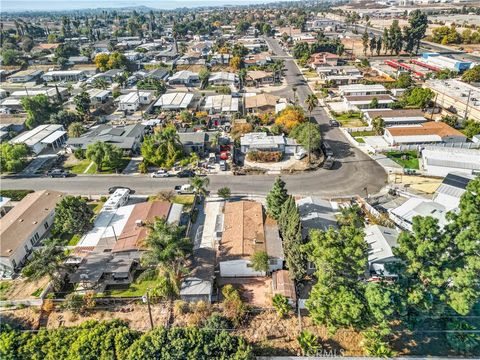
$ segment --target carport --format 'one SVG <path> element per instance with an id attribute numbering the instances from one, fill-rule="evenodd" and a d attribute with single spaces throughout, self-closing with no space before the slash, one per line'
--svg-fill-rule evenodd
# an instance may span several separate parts
<path id="1" fill-rule="evenodd" d="M 66 133 L 67 135 L 67 132 L 62 130 L 59 130 L 55 131 L 40 142 L 43 144 L 51 146 L 53 150 L 55 150 L 59 148 L 63 145 L 67 138 Z"/>

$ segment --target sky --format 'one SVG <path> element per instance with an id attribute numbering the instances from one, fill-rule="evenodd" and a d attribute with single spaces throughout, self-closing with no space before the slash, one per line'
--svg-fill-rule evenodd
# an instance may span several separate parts
<path id="1" fill-rule="evenodd" d="M 216 6 L 229 5 L 237 5 L 260 4 L 277 1 L 279 0 L 77 0 L 73 1 L 65 0 L 0 0 L 1 12 L 28 11 L 54 11 L 100 8 L 114 8 L 131 7 L 146 6 L 159 9 L 173 9 L 183 7 Z"/>

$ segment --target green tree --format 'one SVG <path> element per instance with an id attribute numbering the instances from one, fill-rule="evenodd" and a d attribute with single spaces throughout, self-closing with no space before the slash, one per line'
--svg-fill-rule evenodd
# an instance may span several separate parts
<path id="1" fill-rule="evenodd" d="M 230 284 L 226 284 L 222 289 L 223 302 L 222 304 L 225 317 L 229 319 L 235 326 L 239 326 L 245 317 L 248 309 L 246 305 L 242 300 L 238 291 Z"/>
<path id="2" fill-rule="evenodd" d="M 262 272 L 268 272 L 269 268 L 269 259 L 268 255 L 266 251 L 256 251 L 258 252 L 254 252 L 251 258 L 251 261 L 252 267 L 255 271 Z"/>
<path id="3" fill-rule="evenodd" d="M 383 135 L 385 127 L 385 122 L 383 118 L 378 116 L 374 118 L 372 122 L 372 126 L 374 131 L 377 135 Z"/>
<path id="4" fill-rule="evenodd" d="M 308 161 L 310 162 L 311 153 L 320 149 L 321 139 L 322 139 L 319 125 L 314 123 L 309 122 L 305 122 L 299 124 L 293 128 L 289 136 L 293 138 L 307 151 L 309 156 Z"/>
<path id="5" fill-rule="evenodd" d="M 292 278 L 298 281 L 304 277 L 306 272 L 306 261 L 304 252 L 302 250 L 303 241 L 302 228 L 300 219 L 300 215 L 296 206 L 293 196 L 289 196 L 282 206 L 282 208 L 278 220 L 279 227 L 283 242 L 286 264 Z"/>
<path id="6" fill-rule="evenodd" d="M 85 129 L 82 123 L 80 122 L 73 122 L 68 126 L 68 130 L 67 132 L 69 137 L 72 138 L 78 137 L 82 135 L 85 131 Z"/>
<path id="7" fill-rule="evenodd" d="M 49 123 L 62 125 L 64 128 L 68 128 L 70 124 L 74 123 L 79 121 L 79 118 L 77 114 L 73 112 L 65 110 L 62 110 L 58 112 L 58 113 L 50 115 L 49 122 Z"/>
<path id="8" fill-rule="evenodd" d="M 23 169 L 26 163 L 30 150 L 26 144 L 22 143 L 16 144 L 12 144 L 8 142 L 2 142 L 0 145 L 0 172 L 17 172 Z"/>
<path id="9" fill-rule="evenodd" d="M 471 139 L 474 136 L 480 133 L 480 122 L 478 122 L 470 119 L 465 121 L 464 121 L 462 125 L 463 129 L 462 131 L 467 137 Z"/>
<path id="10" fill-rule="evenodd" d="M 217 195 L 220 197 L 225 200 L 228 200 L 231 196 L 231 191 L 229 187 L 223 187 L 219 189 L 218 188 Z"/>
<path id="11" fill-rule="evenodd" d="M 61 246 L 59 240 L 54 240 L 49 242 L 39 249 L 34 251 L 31 257 L 24 268 L 22 270 L 22 275 L 26 277 L 30 281 L 37 281 L 47 276 L 52 283 L 55 290 L 58 290 L 63 282 L 64 278 L 64 272 L 70 268 L 65 263 L 68 256 Z"/>
<path id="12" fill-rule="evenodd" d="M 464 72 L 461 79 L 465 82 L 470 83 L 480 82 L 480 65 L 477 65 L 472 68 Z"/>
<path id="13" fill-rule="evenodd" d="M 375 109 L 378 108 L 379 104 L 378 98 L 377 97 L 373 97 L 369 105 L 370 110 L 371 109 Z"/>
<path id="14" fill-rule="evenodd" d="M 420 88 L 416 87 L 409 90 L 404 94 L 403 99 L 407 106 L 418 108 L 423 108 L 427 106 L 431 101 L 433 99 L 434 95 L 433 91 L 428 88 Z"/>
<path id="15" fill-rule="evenodd" d="M 367 56 L 368 47 L 369 47 L 370 40 L 368 32 L 368 27 L 365 27 L 365 30 L 362 36 L 362 43 L 364 56 Z"/>
<path id="16" fill-rule="evenodd" d="M 446 336 L 449 346 L 456 352 L 462 354 L 468 354 L 479 347 L 480 343 L 480 338 L 479 333 L 475 332 L 476 328 L 470 324 L 464 321 L 460 320 L 456 320 L 448 323 L 446 328 L 451 332 L 447 332 Z"/>
<path id="17" fill-rule="evenodd" d="M 74 102 L 76 111 L 85 117 L 88 117 L 90 114 L 90 110 L 91 100 L 89 94 L 85 91 L 84 91 L 74 97 Z"/>
<path id="18" fill-rule="evenodd" d="M 292 308 L 289 302 L 288 298 L 281 294 L 275 294 L 272 299 L 272 304 L 280 318 L 282 318 L 286 316 L 292 309 Z"/>
<path id="19" fill-rule="evenodd" d="M 297 338 L 297 340 L 304 356 L 317 356 L 322 349 L 321 344 L 318 338 L 314 334 L 307 330 L 302 330 Z"/>
<path id="20" fill-rule="evenodd" d="M 9 66 L 20 65 L 22 61 L 22 57 L 20 52 L 14 49 L 7 49 L 1 52 L 2 58 L 2 65 L 5 66 Z"/>
<path id="21" fill-rule="evenodd" d="M 416 9 L 409 13 L 409 23 L 410 29 L 409 33 L 413 40 L 414 47 L 416 55 L 418 53 L 421 41 L 424 37 L 426 33 L 428 26 L 428 22 L 427 15 L 420 10 Z"/>
<path id="22" fill-rule="evenodd" d="M 121 166 L 123 155 L 123 151 L 118 147 L 109 143 L 106 143 L 98 141 L 96 143 L 88 145 L 86 152 L 86 158 L 92 161 L 96 164 L 98 171 L 102 171 L 104 166 L 115 169 L 115 170 L 119 170 Z"/>
<path id="23" fill-rule="evenodd" d="M 172 125 L 169 125 L 153 135 L 145 137 L 141 149 L 141 153 L 147 164 L 167 168 L 171 168 L 174 164 L 177 161 L 184 157 L 183 147 L 180 142 L 176 128 Z"/>
<path id="24" fill-rule="evenodd" d="M 373 330 L 367 330 L 362 333 L 363 337 L 361 344 L 367 356 L 370 356 L 382 358 L 392 358 L 396 356 L 396 352 L 392 350 L 388 342 L 384 340 L 382 335 Z"/>
<path id="25" fill-rule="evenodd" d="M 27 118 L 25 122 L 26 127 L 30 129 L 43 124 L 47 122 L 52 114 L 56 112 L 57 106 L 53 103 L 50 100 L 45 94 L 39 94 L 31 97 L 23 97 L 20 101 L 23 108 L 27 114 Z"/>
<path id="26" fill-rule="evenodd" d="M 269 216 L 277 220 L 279 218 L 283 205 L 289 196 L 285 187 L 285 182 L 280 178 L 282 177 L 277 177 L 270 191 L 267 195 L 266 200 L 267 206 L 267 212 Z"/>
<path id="27" fill-rule="evenodd" d="M 190 184 L 196 193 L 201 196 L 206 196 L 207 194 L 207 190 L 209 183 L 209 178 L 205 177 L 195 176 L 194 177 L 190 179 Z"/>
<path id="28" fill-rule="evenodd" d="M 201 89 L 203 89 L 208 85 L 208 81 L 210 76 L 210 71 L 207 69 L 209 68 L 203 67 L 199 72 L 199 77 L 201 84 Z"/>
<path id="29" fill-rule="evenodd" d="M 253 360 L 253 353 L 251 348 L 242 338 L 233 336 L 225 331 L 217 331 L 205 329 L 193 328 L 168 328 L 157 328 L 145 334 L 130 347 L 126 360 L 147 359 L 175 359 L 179 358 L 190 359 L 205 359 L 209 358 L 247 360 Z"/>
<path id="30" fill-rule="evenodd" d="M 181 279 L 187 272 L 186 264 L 188 257 L 192 252 L 193 246 L 190 240 L 183 235 L 184 231 L 183 227 L 167 223 L 166 219 L 160 218 L 156 218 L 153 222 L 145 225 L 149 231 L 144 243 L 147 250 L 142 254 L 141 264 L 146 267 L 149 275 L 153 274 L 161 280 L 153 293 L 161 294 L 164 297 L 175 297 L 179 295 Z"/>
<path id="31" fill-rule="evenodd" d="M 395 53 L 395 56 L 399 54 L 403 47 L 403 37 L 401 29 L 398 20 L 393 20 L 393 21 L 389 29 L 390 48 L 391 54 Z"/>
<path id="32" fill-rule="evenodd" d="M 317 96 L 313 94 L 309 94 L 306 99 L 305 102 L 305 103 L 310 114 L 310 118 L 313 110 L 319 105 L 319 101 Z"/>
<path id="33" fill-rule="evenodd" d="M 81 235 L 92 228 L 92 220 L 94 213 L 85 200 L 79 196 L 65 196 L 57 205 L 55 209 L 55 217 L 53 227 L 53 231 L 58 234 L 65 234 L 72 235 L 77 234 Z"/>

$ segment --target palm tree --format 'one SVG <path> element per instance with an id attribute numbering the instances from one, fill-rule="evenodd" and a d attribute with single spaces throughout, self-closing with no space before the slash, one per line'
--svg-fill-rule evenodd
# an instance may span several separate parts
<path id="1" fill-rule="evenodd" d="M 219 144 L 220 133 L 219 132 L 215 132 L 214 134 L 210 136 L 210 143 L 212 148 L 216 151 Z"/>
<path id="2" fill-rule="evenodd" d="M 22 271 L 22 275 L 26 277 L 30 281 L 37 281 L 46 276 L 49 278 L 53 285 L 54 289 L 58 290 L 61 286 L 65 270 L 70 268 L 64 263 L 68 256 L 60 245 L 58 240 L 53 240 L 44 245 L 45 246 L 38 250 L 34 251 L 32 257 Z"/>
<path id="3" fill-rule="evenodd" d="M 281 60 L 276 60 L 272 66 L 272 68 L 274 72 L 274 77 L 276 81 L 280 81 L 282 72 L 284 67 L 284 62 Z"/>
<path id="4" fill-rule="evenodd" d="M 142 264 L 150 269 L 143 273 L 145 277 L 153 273 L 160 278 L 158 292 L 162 296 L 168 293 L 170 295 L 178 295 L 181 279 L 188 272 L 185 265 L 188 257 L 192 253 L 193 246 L 190 240 L 183 236 L 184 228 L 168 223 L 164 218 L 156 218 L 154 222 L 145 225 L 149 231 L 145 240 L 145 244 L 147 249 L 144 253 L 141 260 Z"/>
<path id="5" fill-rule="evenodd" d="M 98 78 L 93 82 L 94 87 L 105 90 L 106 89 L 109 87 L 109 83 L 103 78 Z"/>
<path id="6" fill-rule="evenodd" d="M 297 89 L 296 87 L 292 87 L 293 95 L 293 99 L 295 105 L 297 102 L 296 93 Z"/>
<path id="7" fill-rule="evenodd" d="M 317 96 L 313 94 L 309 94 L 306 99 L 305 102 L 306 105 L 311 117 L 311 114 L 315 107 L 317 107 L 319 103 L 318 97 Z"/>
<path id="8" fill-rule="evenodd" d="M 207 193 L 207 188 L 209 184 L 209 180 L 207 177 L 203 177 L 195 176 L 190 180 L 190 184 L 198 195 L 205 196 Z"/>
<path id="9" fill-rule="evenodd" d="M 242 89 L 244 87 L 245 81 L 247 74 L 247 73 L 246 69 L 242 68 L 238 70 L 238 76 L 240 85 L 240 89 Z"/>

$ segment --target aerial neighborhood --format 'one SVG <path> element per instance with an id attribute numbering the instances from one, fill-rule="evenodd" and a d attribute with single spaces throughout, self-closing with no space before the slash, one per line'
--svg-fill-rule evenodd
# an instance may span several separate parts
<path id="1" fill-rule="evenodd" d="M 259 4 L 248 0 L 230 6 L 201 4 L 176 10 L 149 8 L 140 2 L 138 8 L 62 9 L 51 11 L 8 10 L 1 14 L 0 63 L 0 359 L 241 359 L 295 357 L 480 357 L 480 27 L 480 5 L 474 1 L 300 1 Z"/>

